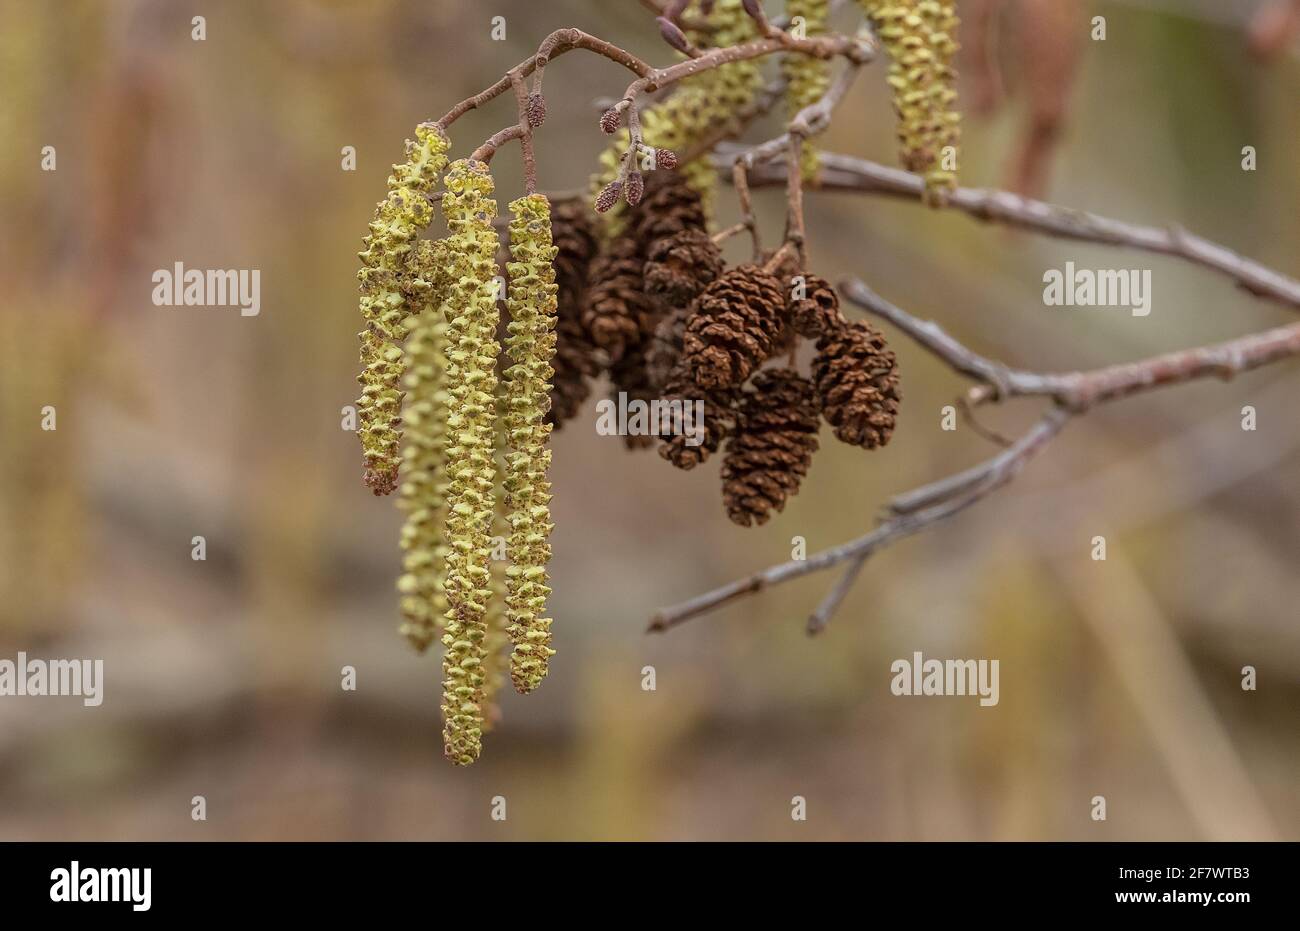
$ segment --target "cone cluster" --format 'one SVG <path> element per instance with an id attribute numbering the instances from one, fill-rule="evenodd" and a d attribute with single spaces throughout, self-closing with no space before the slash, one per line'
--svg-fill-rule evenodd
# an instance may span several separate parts
<path id="1" fill-rule="evenodd" d="M 688 401 L 695 405 L 697 429 L 658 438 L 659 455 L 679 469 L 692 470 L 722 450 L 723 502 L 729 518 L 745 527 L 764 523 L 796 493 L 816 451 L 819 423 L 826 420 L 841 441 L 872 450 L 886 444 L 892 435 L 900 398 L 896 361 L 879 332 L 864 322 L 850 324 L 842 315 L 835 290 L 823 278 L 802 272 L 783 278 L 781 268 L 747 264 L 726 268 L 719 249 L 707 233 L 700 197 L 681 175 L 658 172 L 649 175 L 645 195 L 623 218 L 624 232 L 610 239 L 590 266 L 581 321 L 596 367 L 607 372 L 615 392 L 625 392 L 629 401 Z M 795 356 L 800 339 L 817 344 L 809 376 L 774 360 Z M 656 444 L 649 436 L 625 436 L 624 443 L 633 450 Z M 560 332 L 560 355 L 565 353 L 564 332 Z"/>

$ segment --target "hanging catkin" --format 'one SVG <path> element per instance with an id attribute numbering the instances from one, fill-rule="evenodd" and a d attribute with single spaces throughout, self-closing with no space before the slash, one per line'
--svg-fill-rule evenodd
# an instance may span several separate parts
<path id="1" fill-rule="evenodd" d="M 550 487 L 547 476 L 551 455 L 547 443 L 551 429 L 545 418 L 549 403 L 550 361 L 555 351 L 556 284 L 549 203 L 544 195 L 530 194 L 511 203 L 508 309 L 510 313 L 506 351 L 514 364 L 506 370 L 506 430 L 508 447 L 504 485 L 511 529 L 508 548 L 511 562 L 507 575 L 507 613 L 513 650 L 509 667 L 515 690 L 524 693 L 534 690 L 546 675 L 551 654 L 551 619 L 543 615 L 549 590 L 546 567 L 550 557 Z"/>
<path id="2" fill-rule="evenodd" d="M 436 638 L 447 609 L 442 583 L 447 548 L 443 537 L 447 484 L 444 465 L 447 440 L 448 385 L 446 380 L 447 300 L 450 283 L 445 275 L 449 260 L 445 241 L 432 242 L 421 240 L 411 260 L 412 276 L 405 290 L 414 307 L 422 307 L 409 321 L 405 347 L 406 358 L 403 469 L 398 505 L 407 515 L 402 531 L 403 573 L 398 582 L 403 620 L 400 631 L 420 653 Z"/>
<path id="3" fill-rule="evenodd" d="M 958 22 L 952 0 L 860 0 L 860 4 L 871 19 L 891 59 L 888 79 L 898 120 L 899 158 L 905 169 L 924 176 L 926 202 L 939 205 L 956 185 L 955 165 L 959 138 L 959 115 L 954 106 L 957 95 L 953 59 L 957 49 L 956 34 Z"/>
<path id="4" fill-rule="evenodd" d="M 494 512 L 496 359 L 497 355 L 496 251 L 499 240 L 492 224 L 496 213 L 492 180 L 485 163 L 461 159 L 449 167 L 442 204 L 449 231 L 453 282 L 450 289 L 446 378 L 448 397 L 446 466 L 448 473 L 446 536 L 447 543 L 445 591 L 448 607 L 442 640 L 445 647 L 443 693 L 444 749 L 448 759 L 460 764 L 472 763 L 480 754 L 483 723 L 482 665 L 490 584 L 491 530 Z"/>
<path id="5" fill-rule="evenodd" d="M 786 80 L 786 109 L 788 117 L 792 119 L 804 108 L 817 102 L 825 95 L 830 83 L 830 60 L 797 53 L 788 53 L 781 57 L 781 71 Z M 829 8 L 829 0 L 786 0 L 786 11 L 792 22 L 798 17 L 802 19 L 805 36 L 812 37 L 823 35 L 826 31 Z M 801 149 L 801 173 L 805 181 L 811 181 L 816 177 L 818 165 L 816 149 L 805 139 Z"/>
<path id="6" fill-rule="evenodd" d="M 396 487 L 400 452 L 403 357 L 400 341 L 410 311 L 402 288 L 407 262 L 419 234 L 433 218 L 428 196 L 447 163 L 448 140 L 439 128 L 424 123 L 417 128 L 415 141 L 407 140 L 407 161 L 394 167 L 387 181 L 388 194 L 377 206 L 361 253 L 362 267 L 358 274 L 361 289 L 360 310 L 366 327 L 360 332 L 362 373 L 357 378 L 363 388 L 357 406 L 359 437 L 363 451 L 366 484 L 378 495 L 388 494 Z"/>

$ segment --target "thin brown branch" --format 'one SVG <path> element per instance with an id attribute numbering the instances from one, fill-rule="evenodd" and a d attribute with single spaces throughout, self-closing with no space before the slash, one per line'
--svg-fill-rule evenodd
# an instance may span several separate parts
<path id="1" fill-rule="evenodd" d="M 1132 248 L 1177 257 L 1229 277 L 1249 293 L 1300 308 L 1300 281 L 1272 270 L 1225 247 L 1176 227 L 1164 228 L 1134 224 L 993 189 L 959 188 L 951 194 L 946 205 L 981 220 L 1065 239 Z M 819 183 L 821 189 L 889 195 L 920 201 L 924 191 L 924 181 L 917 175 L 869 161 L 837 154 L 821 153 Z M 785 182 L 784 166 L 770 164 L 751 171 L 750 182 L 753 187 L 779 185 Z"/>
<path id="2" fill-rule="evenodd" d="M 631 53 L 609 42 L 574 28 L 555 30 L 542 41 L 537 53 L 509 70 L 501 79 L 482 91 L 456 104 L 433 125 L 445 129 L 466 113 L 483 105 L 509 90 L 516 77 L 524 78 L 542 70 L 550 59 L 575 49 L 583 49 L 600 55 L 643 77 L 655 72 L 654 68 Z M 540 74 L 533 90 L 540 92 Z"/>
<path id="3" fill-rule="evenodd" d="M 1020 444 L 1017 457 L 1009 459 L 1003 454 L 985 464 L 983 480 L 959 495 L 947 497 L 924 509 L 898 514 L 882 522 L 870 532 L 856 539 L 808 557 L 776 565 L 656 613 L 647 629 L 652 632 L 662 632 L 693 618 L 713 611 L 737 599 L 803 576 L 835 567 L 850 560 L 863 561 L 879 550 L 956 515 L 1011 480 L 1029 459 L 1043 448 L 1069 418 L 1069 411 L 1054 407 Z M 818 632 L 827 620 L 818 616 L 828 606 L 829 598 L 810 619 L 810 632 Z M 828 609 L 834 610 L 847 592 L 836 595 Z"/>
<path id="4" fill-rule="evenodd" d="M 530 106 L 529 95 L 522 76 L 516 75 L 511 83 L 516 97 L 518 116 L 518 125 L 521 131 L 520 140 L 526 194 L 535 194 L 537 187 L 537 175 L 533 139 L 533 131 L 529 116 Z"/>
<path id="5" fill-rule="evenodd" d="M 840 35 L 826 35 L 807 38 L 798 38 L 784 32 L 778 32 L 773 35 L 737 45 L 712 49 L 696 57 L 641 75 L 629 85 L 622 99 L 614 107 L 621 112 L 634 104 L 641 95 L 659 91 L 679 81 L 728 64 L 758 58 L 781 51 L 798 53 L 825 59 L 843 57 L 859 65 L 870 61 L 876 53 L 875 42 L 868 37 L 852 37 Z"/>
<path id="6" fill-rule="evenodd" d="M 787 206 L 785 238 L 787 242 L 792 243 L 797 253 L 801 267 L 807 265 L 806 236 L 803 206 L 802 166 L 800 156 L 804 137 L 792 129 L 787 135 L 787 177 L 786 194 Z"/>
<path id="7" fill-rule="evenodd" d="M 957 371 L 985 383 L 969 395 L 974 404 L 1009 397 L 1045 396 L 1075 410 L 1086 410 L 1096 404 L 1159 387 L 1205 377 L 1227 378 L 1300 353 L 1300 322 L 1210 345 L 1177 351 L 1087 371 L 1044 373 L 1015 370 L 979 355 L 954 339 L 933 321 L 921 321 L 882 298 L 858 279 L 841 282 L 842 293 L 850 302 L 894 324 Z"/>

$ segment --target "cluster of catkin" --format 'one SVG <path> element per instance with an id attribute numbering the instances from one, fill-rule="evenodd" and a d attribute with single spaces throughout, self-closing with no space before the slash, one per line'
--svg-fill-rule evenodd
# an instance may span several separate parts
<path id="1" fill-rule="evenodd" d="M 438 639 L 443 646 L 444 753 L 456 764 L 471 764 L 480 754 L 483 733 L 493 721 L 495 694 L 507 675 L 520 693 L 534 690 L 545 677 L 551 655 L 551 620 L 544 616 L 549 590 L 546 567 L 550 556 L 549 422 L 551 360 L 555 351 L 556 286 L 549 201 L 532 193 L 510 203 L 506 366 L 498 338 L 500 283 L 494 185 L 486 164 L 465 158 L 448 165 L 448 140 L 438 127 L 423 124 L 407 147 L 407 161 L 394 167 L 361 253 L 361 391 L 358 416 L 367 485 L 380 495 L 400 487 L 399 504 L 406 517 L 402 531 L 403 571 L 398 584 L 405 637 L 421 652 Z M 433 200 L 439 199 L 448 234 L 442 239 L 419 238 L 433 218 Z M 505 527 L 507 567 L 493 559 L 495 533 Z"/>

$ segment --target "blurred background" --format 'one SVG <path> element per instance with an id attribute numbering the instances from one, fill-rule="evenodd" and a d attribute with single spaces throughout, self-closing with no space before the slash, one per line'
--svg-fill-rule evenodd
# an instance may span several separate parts
<path id="1" fill-rule="evenodd" d="M 790 556 L 795 535 L 813 552 L 865 532 L 888 496 L 983 459 L 996 450 L 969 429 L 939 430 L 940 412 L 967 384 L 894 332 L 906 395 L 894 443 L 874 454 L 835 443 L 828 429 L 802 493 L 762 529 L 730 525 L 721 506 L 716 459 L 690 474 L 596 434 L 594 406 L 554 436 L 554 617 L 558 651 L 546 686 L 526 700 L 510 694 L 478 765 L 459 770 L 441 759 L 438 661 L 414 655 L 397 633 L 398 512 L 362 487 L 357 440 L 339 422 L 356 395 L 356 250 L 390 165 L 415 125 L 492 82 L 556 27 L 575 24 L 659 63 L 672 60 L 642 2 L 433 2 L 0 0 L 0 657 L 103 658 L 104 704 L 86 709 L 78 698 L 0 698 L 0 839 L 1220 839 L 1300 836 L 1300 572 L 1300 370 L 1294 362 L 1122 401 L 1077 420 L 1013 485 L 944 526 L 876 556 L 822 638 L 806 638 L 802 623 L 836 577 L 813 575 L 656 637 L 643 633 L 652 611 Z M 1181 224 L 1292 276 L 1300 274 L 1299 67 L 1285 5 L 1248 2 L 963 2 L 964 185 L 1012 187 L 1134 222 Z M 1031 237 L 881 198 L 811 192 L 807 201 L 813 270 L 832 280 L 850 273 L 989 356 L 1038 370 L 1093 367 L 1288 323 L 1295 312 L 1248 296 L 1222 278 L 1175 260 Z M 592 100 L 621 94 L 627 75 L 606 60 L 574 52 L 547 69 L 549 119 L 536 140 L 543 188 L 583 187 L 603 144 Z M 1153 269 L 1152 316 L 1043 307 L 1042 272 L 1065 265 Z M 928 657 L 999 659 L 1001 702 L 891 696 L 889 664 L 918 650 Z M 150 274 L 173 266 L 261 269 L 262 310 L 154 307 Z M 866 69 L 820 146 L 894 164 L 892 116 L 881 64 Z M 456 124 L 460 155 L 514 118 L 508 96 Z M 493 161 L 501 204 L 522 190 L 513 146 Z M 1037 408 L 1025 402 L 988 415 L 1005 432 L 1028 425 Z M 782 194 L 757 194 L 769 242 L 780 232 Z M 781 131 L 775 115 L 745 137 L 758 141 Z M 1106 17 L 1106 41 L 1085 39 L 1094 15 Z M 722 189 L 718 222 L 734 221 L 734 199 Z M 1257 147 L 1258 171 L 1241 171 L 1242 146 Z M 508 798 L 508 821 L 489 820 L 495 795 Z M 1089 559 L 1093 536 L 1107 537 L 1107 562 Z M 57 431 L 39 429 L 43 406 L 57 408 Z M 1242 406 L 1257 408 L 1258 430 L 1240 429 Z M 206 17 L 206 41 L 191 40 L 191 16 Z M 357 171 L 340 170 L 342 147 L 355 146 Z M 339 688 L 343 665 L 356 667 L 357 690 Z M 794 795 L 807 799 L 807 822 L 791 821 Z M 1257 668 L 1258 690 L 1241 690 L 1244 665 Z M 43 146 L 56 149 L 57 171 L 40 170 Z M 207 538 L 207 560 L 191 560 L 193 536 Z M 506 41 L 490 40 L 495 15 L 506 16 Z M 207 799 L 207 821 L 190 819 L 196 795 Z M 1089 817 L 1097 795 L 1108 802 L 1105 822 Z M 642 690 L 643 667 L 655 667 L 657 690 Z"/>

